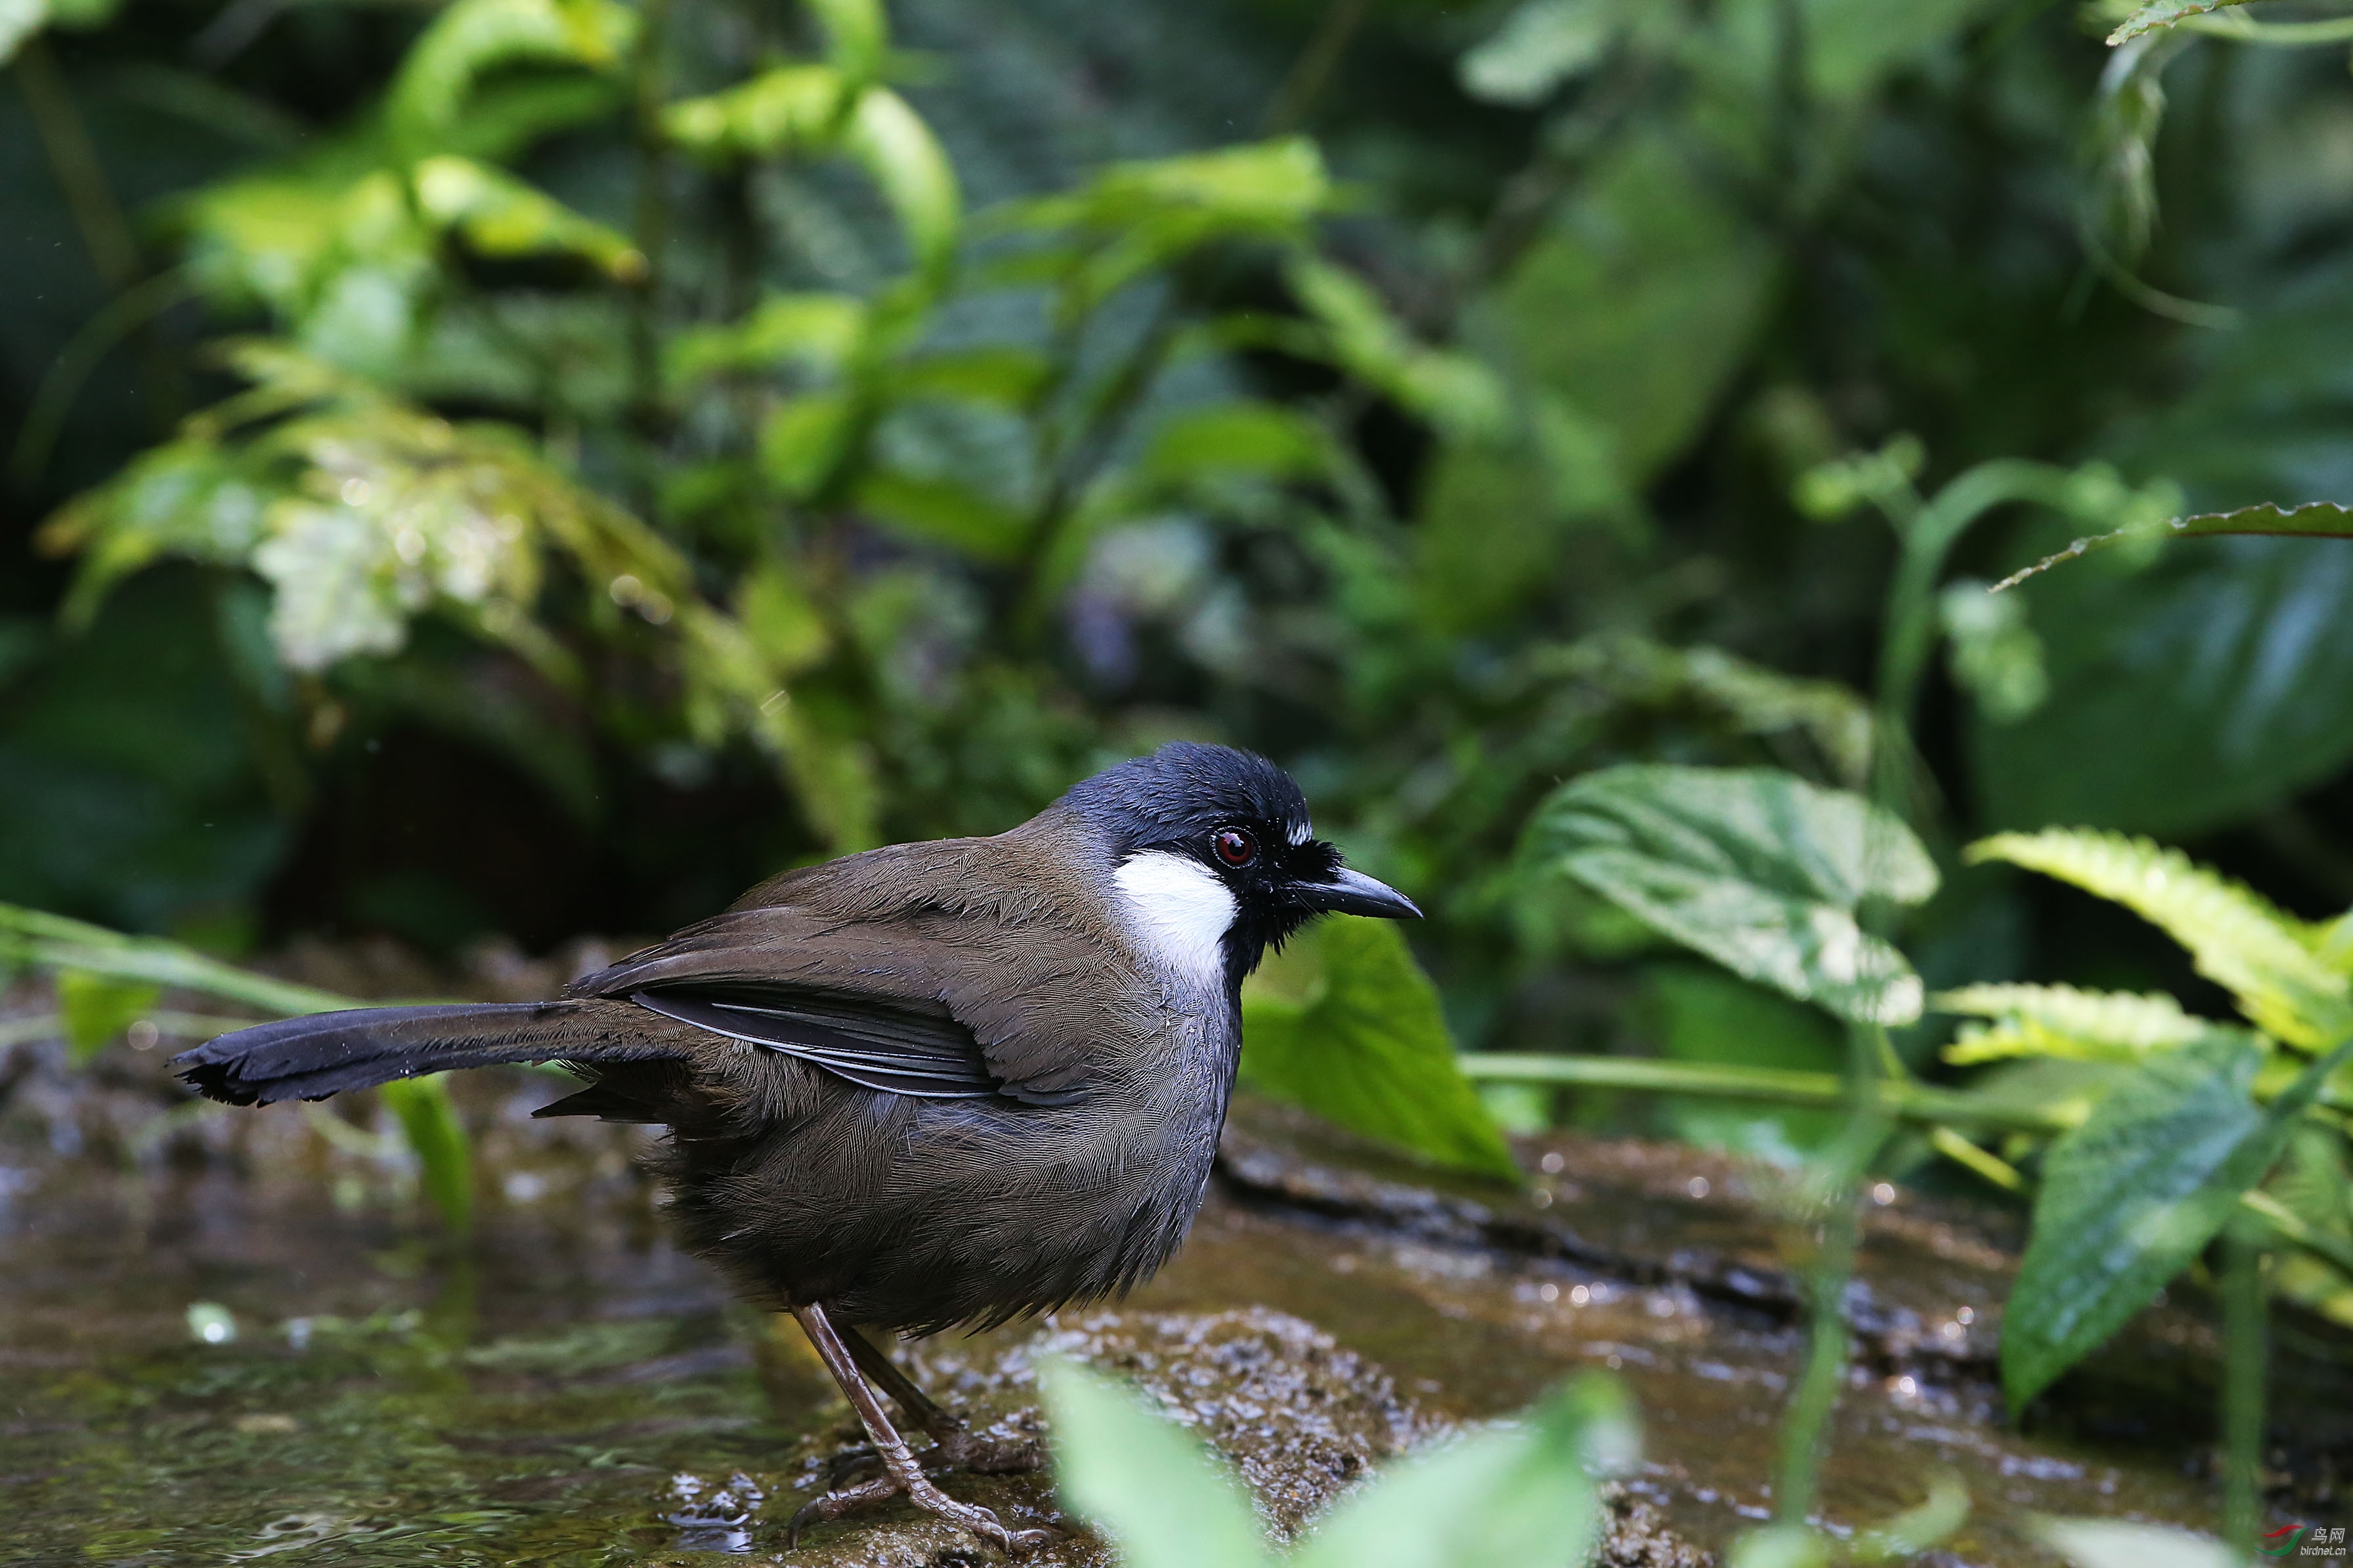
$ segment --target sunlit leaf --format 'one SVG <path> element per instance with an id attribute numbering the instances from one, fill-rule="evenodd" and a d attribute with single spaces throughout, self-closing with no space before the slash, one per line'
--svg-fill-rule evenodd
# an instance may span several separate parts
<path id="1" fill-rule="evenodd" d="M 771 415 L 762 433 L 760 453 L 763 472 L 784 494 L 800 499 L 816 493 L 831 478 L 844 457 L 860 415 L 859 400 L 848 391 L 812 393 L 790 401 Z"/>
<path id="2" fill-rule="evenodd" d="M 941 286 L 955 258 L 962 220 L 962 196 L 955 171 L 938 140 L 904 99 L 887 89 L 872 87 L 859 98 L 845 136 L 845 149 L 860 163 L 890 205 L 918 271 L 934 288 Z"/>
<path id="3" fill-rule="evenodd" d="M 0 66 L 5 66 L 13 58 L 25 40 L 39 31 L 48 19 L 48 0 L 0 0 Z"/>
<path id="4" fill-rule="evenodd" d="M 1596 1475 L 1627 1468 L 1638 1447 L 1630 1403 L 1615 1381 L 1589 1373 L 1552 1395 L 1509 1426 L 1492 1428 L 1401 1460 L 1335 1506 L 1289 1560 L 1299 1568 L 1582 1568 L 1595 1550 L 1602 1521 Z"/>
<path id="5" fill-rule="evenodd" d="M 2042 642 L 2028 623 L 2024 601 L 2017 595 L 1995 595 L 1982 581 L 1966 579 L 1949 584 L 1938 595 L 1938 618 L 1947 637 L 1950 668 L 1957 683 L 1970 693 L 1989 718 L 1999 724 L 2012 721 L 2033 712 L 2048 698 L 2050 687 Z"/>
<path id="6" fill-rule="evenodd" d="M 2190 862 L 2183 854 L 2142 839 L 2085 830 L 2050 829 L 2037 835 L 2000 834 L 1969 847 L 1969 861 L 2000 860 L 2042 872 L 2124 905 L 2162 929 L 2190 952 L 2199 972 L 2231 992 L 2246 1016 L 2266 1033 L 2307 1048 L 2326 1047 L 2353 1031 L 2353 1001 L 2345 970 L 2333 967 L 2319 955 L 2326 931 L 2288 916 L 2250 889 Z"/>
<path id="7" fill-rule="evenodd" d="M 839 371 L 856 349 L 868 317 L 865 303 L 850 295 L 810 292 L 770 296 L 741 321 L 729 326 L 690 328 L 673 336 L 666 352 L 666 370 L 673 383 L 687 384 L 723 371 L 769 370 L 790 363 L 825 374 Z"/>
<path id="8" fill-rule="evenodd" d="M 888 25 L 880 0 L 806 0 L 825 35 L 828 62 L 849 82 L 861 86 L 871 81 L 880 71 L 888 44 Z"/>
<path id="9" fill-rule="evenodd" d="M 839 71 L 828 66 L 799 64 L 776 67 L 733 89 L 673 103 L 663 110 L 663 132 L 682 149 L 706 156 L 762 156 L 824 150 L 838 134 L 852 92 Z"/>
<path id="10" fill-rule="evenodd" d="M 1480 99 L 1516 106 L 1536 104 L 1560 86 L 1599 62 L 1621 25 L 1621 13 L 1614 0 L 1524 0 L 1493 35 L 1461 57 L 1459 73 L 1464 90 Z"/>
<path id="11" fill-rule="evenodd" d="M 1070 1505 L 1113 1542 L 1126 1568 L 1256 1568 L 1273 1560 L 1242 1488 L 1226 1468 L 1176 1425 L 1146 1408 L 1134 1394 L 1075 1364 L 1052 1359 L 1039 1373 L 1051 1434 L 1058 1490 Z"/>
<path id="12" fill-rule="evenodd" d="M 2063 1135 L 2047 1152 L 2028 1246 L 2002 1321 L 2000 1357 L 2005 1394 L 2017 1410 L 2121 1327 L 2199 1253 L 2278 1157 L 2297 1118 L 2316 1097 L 2326 1076 L 2353 1052 L 2353 1040 L 2309 1068 L 2263 1108 L 2250 1094 L 2263 1053 L 2244 1040 L 2215 1037 L 2150 1058 L 2110 1090 L 2083 1126 Z"/>
<path id="13" fill-rule="evenodd" d="M 1903 823 L 1852 794 L 1819 788 L 1785 773 L 1629 764 L 1589 773 L 1553 793 L 1532 817 L 1523 844 L 1523 862 L 1532 872 L 1568 874 L 1659 930 L 1739 973 L 1852 1019 L 1902 1025 L 1920 1016 L 1922 984 L 1897 949 L 1861 930 L 1855 912 L 1867 898 L 1915 904 L 1933 894 L 1939 879 L 1926 851 Z"/>
<path id="14" fill-rule="evenodd" d="M 958 479 L 923 478 L 876 468 L 860 478 L 854 494 L 859 509 L 910 535 L 949 547 L 980 561 L 1003 562 L 1014 559 L 1024 541 L 1027 519 Z"/>
<path id="15" fill-rule="evenodd" d="M 1292 257 L 1285 274 L 1301 304 L 1327 330 L 1332 359 L 1343 369 L 1441 429 L 1458 437 L 1479 437 L 1500 432 L 1506 420 L 1504 388 L 1486 367 L 1468 356 L 1432 348 L 1415 341 L 1369 286 L 1355 275 L 1310 254 Z"/>
<path id="16" fill-rule="evenodd" d="M 1244 987 L 1243 1080 L 1358 1132 L 1404 1147 L 1436 1162 L 1517 1182 L 1519 1170 L 1475 1091 L 1460 1071 L 1435 989 L 1396 928 L 1387 921 L 1342 917 L 1322 921 L 1270 960 Z"/>
<path id="17" fill-rule="evenodd" d="M 2222 1027 L 2187 1013 L 2170 994 L 2094 992 L 2063 985 L 1984 984 L 1937 994 L 1929 999 L 1934 1010 L 1995 1020 L 1994 1028 L 1965 1028 L 1959 1039 L 1942 1053 L 1946 1060 L 1960 1066 L 2024 1056 L 2052 1056 L 2087 1060 L 2133 1061 L 2150 1052 L 2184 1047 Z"/>
<path id="18" fill-rule="evenodd" d="M 1309 477 L 1324 471 L 1332 460 L 1329 439 L 1315 422 L 1280 405 L 1260 402 L 1235 402 L 1189 410 L 1168 418 L 1155 431 L 1140 464 L 1141 474 L 1153 480 L 1169 483 L 1239 474 L 1279 479 Z"/>
<path id="19" fill-rule="evenodd" d="M 2168 26 L 2186 18 L 2247 3 L 2249 0 L 2153 0 L 2137 8 L 2108 35 L 2105 41 L 2112 46 L 2120 45 L 2153 29 Z"/>

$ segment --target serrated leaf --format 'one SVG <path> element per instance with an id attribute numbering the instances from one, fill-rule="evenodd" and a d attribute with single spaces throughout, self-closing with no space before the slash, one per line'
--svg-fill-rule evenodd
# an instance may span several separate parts
<path id="1" fill-rule="evenodd" d="M 2118 529 L 2105 534 L 2077 539 L 2068 548 L 2016 573 L 1994 585 L 1994 592 L 2003 592 L 2060 563 L 2126 543 L 2151 544 L 2174 538 L 2250 536 L 2353 539 L 2353 508 L 2318 500 L 2284 509 L 2270 501 L 2220 513 L 2197 514 Z"/>
<path id="2" fill-rule="evenodd" d="M 1626 1468 L 1639 1447 L 1630 1402 L 1614 1380 L 1588 1373 L 1553 1394 L 1511 1426 L 1489 1429 L 1401 1460 L 1337 1504 L 1290 1559 L 1295 1568 L 1580 1568 L 1592 1553 L 1602 1521 L 1595 1473 Z"/>
<path id="3" fill-rule="evenodd" d="M 2319 930 L 2285 914 L 2256 893 L 2146 839 L 2086 830 L 2049 829 L 2038 834 L 2002 834 L 1971 845 L 1965 856 L 1971 864 L 1998 859 L 2042 872 L 2125 905 L 2160 928 L 2189 952 L 2199 972 L 2232 992 L 2245 1015 L 2267 1034 L 2308 1049 L 2325 1047 L 2353 1031 L 2353 1003 L 2346 975 L 2318 957 Z"/>
<path id="4" fill-rule="evenodd" d="M 1242 1488 L 1219 1461 L 1176 1425 L 1146 1408 L 1134 1394 L 1075 1364 L 1057 1359 L 1046 1362 L 1038 1371 L 1054 1449 L 1057 1489 L 1071 1506 L 1112 1542 L 1126 1568 L 1258 1568 L 1273 1561 Z"/>
<path id="5" fill-rule="evenodd" d="M 2353 1040 L 2312 1065 L 2266 1107 L 2258 1107 L 2251 1091 L 2264 1053 L 2243 1040 L 2216 1037 L 2150 1059 L 2117 1084 L 2080 1127 L 2055 1140 L 2045 1157 L 2028 1247 L 2004 1314 L 2000 1352 L 2004 1387 L 2013 1411 L 2022 1406 L 2136 1314 L 2204 1247 L 2235 1209 L 2241 1194 L 2260 1183 L 2328 1074 L 2353 1053 Z"/>
<path id="6" fill-rule="evenodd" d="M 76 969 L 59 970 L 55 978 L 57 1003 L 71 1062 L 78 1068 L 153 1008 L 162 991 L 154 984 Z"/>
<path id="7" fill-rule="evenodd" d="M 1435 1162 L 1516 1183 L 1521 1173 L 1474 1089 L 1461 1072 L 1434 986 L 1392 923 L 1337 916 L 1309 929 L 1245 984 L 1243 997 L 1244 1042 L 1242 1080 L 1360 1133 L 1401 1146 Z"/>
<path id="8" fill-rule="evenodd" d="M 1993 1030 L 1965 1031 L 1958 1042 L 1942 1053 L 1947 1061 L 1962 1066 L 2023 1056 L 2053 1056 L 2084 1060 L 2135 1060 L 2149 1052 L 2185 1046 L 2218 1030 L 2212 1022 L 2189 1015 L 2170 994 L 2094 992 L 2063 985 L 1985 984 L 1938 994 L 1929 1000 L 1935 1011 L 1996 1020 Z"/>
<path id="9" fill-rule="evenodd" d="M 2249 0 L 2154 0 L 2136 9 L 2106 37 L 2105 42 L 2112 47 L 2120 45 L 2154 29 L 2170 26 L 2186 18 L 2247 3 Z"/>
<path id="10" fill-rule="evenodd" d="M 1898 950 L 1861 930 L 1855 913 L 1866 898 L 1916 904 L 1933 893 L 1939 879 L 1924 847 L 1900 821 L 1850 793 L 1821 789 L 1785 773 L 1630 764 L 1592 773 L 1556 791 L 1531 817 L 1522 863 L 1533 870 L 1567 873 L 1662 931 L 1742 975 L 1854 1020 L 1903 1025 L 1919 1017 L 1922 984 Z"/>

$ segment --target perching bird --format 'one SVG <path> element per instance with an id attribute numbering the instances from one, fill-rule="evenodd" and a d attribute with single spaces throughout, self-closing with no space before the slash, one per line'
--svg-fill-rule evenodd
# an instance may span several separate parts
<path id="1" fill-rule="evenodd" d="M 656 1162 L 685 1242 L 756 1306 L 793 1312 L 864 1424 L 886 1473 L 814 1501 L 794 1525 L 899 1493 L 1011 1552 L 1046 1540 L 945 1496 L 926 1473 L 940 1467 L 1014 1468 L 1021 1458 L 976 1438 L 898 1371 L 860 1329 L 923 1334 L 1117 1295 L 1152 1275 L 1177 1248 L 1204 1197 L 1240 1052 L 1240 985 L 1265 952 L 1321 912 L 1418 918 L 1410 900 L 1353 869 L 1312 832 L 1303 798 L 1291 778 L 1263 758 L 1220 746 L 1175 742 L 1084 781 L 1034 818 L 999 836 L 888 847 L 771 878 L 723 912 L 575 983 L 552 1003 L 381 1007 L 285 1019 L 216 1038 L 173 1064 L 203 1094 L 240 1106 L 318 1098 L 418 1074 L 498 1063 L 562 1061 L 591 1082 L 538 1112 L 668 1125 L 673 1132 Z M 883 1410 L 875 1384 L 939 1445 L 912 1454 Z"/>

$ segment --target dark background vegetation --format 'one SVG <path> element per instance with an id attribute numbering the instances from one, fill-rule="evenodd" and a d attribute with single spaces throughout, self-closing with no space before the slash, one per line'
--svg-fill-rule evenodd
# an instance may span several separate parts
<path id="1" fill-rule="evenodd" d="M 648 249 L 651 282 L 440 235 L 405 337 L 372 360 L 319 304 L 244 288 L 203 195 L 376 136 L 382 94 L 437 10 L 428 5 L 129 0 L 110 18 L 59 16 L 0 87 L 0 431 L 59 416 L 52 440 L 20 439 L 0 504 L 0 898 L 242 954 L 305 935 L 385 935 L 444 957 L 497 932 L 540 952 L 577 932 L 650 933 L 708 912 L 778 866 L 879 839 L 1001 829 L 1101 763 L 1178 733 L 1258 747 L 1295 769 L 1354 858 L 1420 896 L 1438 917 L 1415 935 L 1466 1046 L 1762 1051 L 1834 1061 L 1834 1037 L 1733 998 L 1571 895 L 1515 896 L 1509 857 L 1527 808 L 1558 779 L 1612 760 L 1778 761 L 1835 783 L 1843 700 L 1829 687 L 1710 681 L 1680 651 L 1725 649 L 1745 672 L 1868 690 L 1892 542 L 1873 518 L 1810 521 L 1790 498 L 1810 466 L 1909 434 L 1925 451 L 1924 489 L 1993 457 L 2112 462 L 2130 483 L 2172 479 L 2195 510 L 2353 493 L 2353 89 L 2342 52 L 2185 36 L 2120 59 L 2101 7 L 2017 0 L 1442 4 L 1433 0 L 920 0 L 891 5 L 892 79 L 943 142 L 976 218 L 907 354 L 983 342 L 1065 356 L 1078 382 L 1140 366 L 1081 481 L 1147 469 L 1153 432 L 1204 405 L 1273 408 L 1335 443 L 1317 462 L 1184 476 L 1111 510 L 1065 575 L 892 514 L 862 477 L 904 468 L 987 492 L 1019 429 L 893 403 L 820 484 L 780 478 L 759 430 L 808 387 L 791 374 L 648 389 L 631 346 L 737 321 L 764 291 L 820 288 L 870 297 L 911 270 L 885 211 L 839 160 L 648 161 L 629 92 L 711 93 L 823 40 L 807 17 L 775 5 L 672 0 L 653 60 L 595 106 L 485 155 Z M 536 608 L 588 673 L 571 689 L 457 617 L 418 614 L 399 649 L 290 670 L 267 632 L 270 588 L 238 561 L 163 558 L 115 584 L 86 626 L 59 618 L 79 563 L 36 542 L 45 520 L 243 384 L 201 349 L 232 332 L 294 342 L 420 409 L 510 426 L 554 465 L 651 522 L 689 558 L 695 592 L 764 632 L 742 584 L 778 572 L 818 629 L 788 664 L 806 752 L 837 771 L 781 768 L 736 723 L 698 726 L 655 629 L 599 622 L 597 586 L 558 552 Z M 2312 915 L 2353 900 L 2353 555 L 2332 544 L 2238 539 L 2045 577 L 2023 595 L 2049 693 L 2021 714 L 1938 675 L 1919 723 L 1933 840 L 2055 822 L 2156 833 Z M 1005 205 L 1082 189 L 1101 167 L 1295 134 L 1312 137 L 1338 187 L 1290 238 L 1233 231 L 1163 250 L 1072 348 L 987 269 L 1054 226 Z M 2211 995 L 2126 915 L 1992 872 L 1957 876 L 1913 935 L 1930 982 L 2033 977 Z M 1134 352 L 1155 321 L 1307 322 L 1290 257 L 1306 252 L 1368 283 L 1409 337 L 1457 353 L 1505 393 L 1486 425 L 1261 330 L 1161 363 Z M 1961 572 L 1997 578 L 2065 540 L 2067 525 L 2019 508 L 1964 544 Z M 472 371 L 437 331 L 461 320 L 538 370 L 534 389 Z M 1593 30 L 1591 60 L 1544 80 L 1545 27 Z M 808 802 L 846 789 L 866 803 L 845 829 Z M 661 246 L 639 233 L 649 178 L 668 202 Z M 76 342 L 100 353 L 77 387 L 57 369 Z"/>

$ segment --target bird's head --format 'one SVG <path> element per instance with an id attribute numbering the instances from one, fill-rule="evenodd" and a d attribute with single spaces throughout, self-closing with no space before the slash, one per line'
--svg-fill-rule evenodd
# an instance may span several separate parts
<path id="1" fill-rule="evenodd" d="M 1263 957 L 1316 915 L 1335 911 L 1392 919 L 1421 917 L 1413 901 L 1379 881 L 1346 868 L 1335 847 L 1314 837 L 1303 795 L 1287 773 L 1261 756 L 1224 746 L 1172 742 L 1148 755 L 1122 763 L 1071 788 L 1061 803 L 1107 842 L 1118 885 L 1145 945 L 1180 973 L 1217 968 L 1232 989 Z"/>

